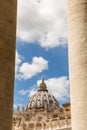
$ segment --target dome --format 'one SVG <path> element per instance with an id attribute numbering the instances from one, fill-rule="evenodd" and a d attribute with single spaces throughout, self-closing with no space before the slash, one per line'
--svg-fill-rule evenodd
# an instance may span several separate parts
<path id="1" fill-rule="evenodd" d="M 39 89 L 30 99 L 27 105 L 26 111 L 27 110 L 36 110 L 34 111 L 42 110 L 46 110 L 51 111 L 59 108 L 59 105 L 57 101 L 54 96 L 50 93 L 48 91 L 45 82 L 44 84 L 44 79 L 42 79 L 42 83 L 40 84 Z"/>

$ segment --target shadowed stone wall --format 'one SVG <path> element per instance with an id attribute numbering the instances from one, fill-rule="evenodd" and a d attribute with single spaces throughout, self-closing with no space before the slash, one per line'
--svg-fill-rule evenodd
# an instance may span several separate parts
<path id="1" fill-rule="evenodd" d="M 0 0 L 0 130 L 11 130 L 12 120 L 13 97 L 13 93 L 14 87 L 13 89 L 14 83 L 14 76 L 15 54 L 15 50 L 16 32 L 16 9 L 17 11 L 16 4 L 16 0 Z"/>
<path id="2" fill-rule="evenodd" d="M 87 0 L 68 0 L 68 24 L 69 36 L 68 34 L 69 42 L 69 61 L 70 79 L 70 85 L 71 97 L 71 101 L 72 125 L 72 129 L 75 130 L 87 130 Z"/>

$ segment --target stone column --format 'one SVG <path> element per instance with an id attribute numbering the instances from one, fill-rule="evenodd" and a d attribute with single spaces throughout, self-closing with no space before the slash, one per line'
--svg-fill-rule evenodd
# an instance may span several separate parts
<path id="1" fill-rule="evenodd" d="M 87 130 L 87 0 L 68 0 L 68 27 L 69 35 L 68 33 L 69 45 L 69 66 L 70 82 L 70 86 L 71 100 L 71 104 L 72 122 L 72 130 Z"/>
<path id="2" fill-rule="evenodd" d="M 17 5 L 16 0 L 0 0 L 0 130 L 11 130 L 12 128 L 12 119 L 13 103 L 13 99 L 14 81 L 14 77 L 15 59 L 15 50 L 16 32 L 16 3 Z"/>
<path id="3" fill-rule="evenodd" d="M 60 118 L 58 116 L 57 121 L 57 127 L 59 130 L 59 122 Z"/>
<path id="4" fill-rule="evenodd" d="M 34 130 L 36 130 L 36 121 L 34 124 Z"/>
<path id="5" fill-rule="evenodd" d="M 40 130 L 44 130 L 44 123 L 42 121 L 42 129 Z"/>
<path id="6" fill-rule="evenodd" d="M 52 130 L 53 129 L 52 124 L 52 120 L 50 118 L 50 130 Z"/>

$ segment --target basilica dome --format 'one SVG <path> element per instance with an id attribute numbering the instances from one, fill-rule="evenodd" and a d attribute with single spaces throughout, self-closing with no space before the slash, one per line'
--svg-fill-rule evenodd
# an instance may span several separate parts
<path id="1" fill-rule="evenodd" d="M 27 105 L 26 111 L 29 111 L 27 110 L 32 111 L 32 110 L 37 111 L 41 110 L 44 111 L 42 110 L 52 111 L 57 110 L 59 107 L 59 105 L 57 101 L 53 95 L 47 90 L 47 87 L 44 81 L 44 79 L 42 79 L 42 81 L 37 92 L 31 97 Z"/>

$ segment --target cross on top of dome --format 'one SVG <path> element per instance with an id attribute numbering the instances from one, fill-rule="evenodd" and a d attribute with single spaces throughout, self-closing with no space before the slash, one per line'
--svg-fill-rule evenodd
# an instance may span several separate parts
<path id="1" fill-rule="evenodd" d="M 39 87 L 39 91 L 48 91 L 47 88 L 47 87 L 44 81 L 44 78 L 42 78 L 42 82 L 41 82 Z"/>

